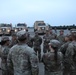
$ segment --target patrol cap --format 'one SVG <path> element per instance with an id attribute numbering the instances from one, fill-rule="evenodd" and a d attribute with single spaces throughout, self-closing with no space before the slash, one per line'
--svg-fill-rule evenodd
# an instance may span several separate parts
<path id="1" fill-rule="evenodd" d="M 9 41 L 9 37 L 5 36 L 4 35 L 1 39 L 1 41 Z"/>
<path id="2" fill-rule="evenodd" d="M 49 46 L 50 45 L 54 47 L 58 47 L 57 48 L 60 46 L 60 42 L 57 40 L 50 40 Z"/>
<path id="3" fill-rule="evenodd" d="M 19 41 L 24 40 L 25 40 L 27 36 L 26 35 L 26 31 L 22 30 L 18 32 L 17 31 L 17 36 L 18 40 L 21 40 Z"/>

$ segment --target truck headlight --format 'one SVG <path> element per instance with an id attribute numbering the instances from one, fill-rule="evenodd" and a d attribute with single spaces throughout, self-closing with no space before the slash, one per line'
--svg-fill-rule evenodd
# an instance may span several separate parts
<path id="1" fill-rule="evenodd" d="M 0 31 L 1 33 L 1 28 Z"/>
<path id="2" fill-rule="evenodd" d="M 42 27 L 43 30 L 46 28 Z"/>
<path id="3" fill-rule="evenodd" d="M 15 29 L 15 32 L 17 32 L 17 29 Z"/>
<path id="4" fill-rule="evenodd" d="M 26 31 L 26 29 L 24 29 L 22 30 Z"/>
<path id="5" fill-rule="evenodd" d="M 9 28 L 7 31 L 8 32 L 10 32 Z"/>
<path id="6" fill-rule="evenodd" d="M 38 30 L 40 30 L 40 27 L 38 27 Z"/>

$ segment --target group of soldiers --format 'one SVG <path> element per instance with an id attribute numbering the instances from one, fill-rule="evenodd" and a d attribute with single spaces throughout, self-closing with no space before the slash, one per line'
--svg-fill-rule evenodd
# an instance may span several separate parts
<path id="1" fill-rule="evenodd" d="M 64 34 L 64 30 L 59 30 L 60 34 L 58 36 L 55 32 L 54 34 L 51 28 L 50 30 L 46 30 L 46 32 L 41 39 L 41 37 L 39 36 L 37 31 L 35 32 L 35 36 L 33 37 L 31 37 L 29 33 L 25 31 L 22 30 L 16 33 L 12 34 L 12 39 L 10 40 L 8 36 L 2 36 L 1 42 L 0 55 L 2 62 L 1 60 L 1 65 L 2 75 L 39 75 L 39 64 L 37 63 L 42 62 L 44 65 L 44 74 L 47 75 L 76 75 L 76 55 L 75 57 L 76 53 L 76 32 L 71 32 L 71 34 L 65 36 Z M 41 57 L 41 45 L 43 42 L 43 54 Z"/>

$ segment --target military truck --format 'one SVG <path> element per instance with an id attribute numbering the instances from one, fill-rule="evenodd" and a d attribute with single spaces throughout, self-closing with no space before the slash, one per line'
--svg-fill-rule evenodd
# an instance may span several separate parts
<path id="1" fill-rule="evenodd" d="M 0 35 L 11 35 L 12 25 L 13 24 L 6 24 L 2 23 L 1 25 L 0 23 Z"/>
<path id="2" fill-rule="evenodd" d="M 27 24 L 23 23 L 18 23 L 15 27 L 15 33 L 21 30 L 28 31 Z"/>
<path id="3" fill-rule="evenodd" d="M 44 21 L 35 21 L 34 26 L 34 32 L 37 31 L 38 31 L 38 34 L 45 34 L 46 30 L 49 30 L 49 26 L 47 25 L 46 24 Z"/>

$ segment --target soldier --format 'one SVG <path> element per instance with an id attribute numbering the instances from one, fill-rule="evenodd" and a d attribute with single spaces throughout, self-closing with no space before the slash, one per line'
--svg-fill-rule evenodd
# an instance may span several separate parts
<path id="1" fill-rule="evenodd" d="M 27 45 L 32 48 L 33 46 L 33 40 L 31 36 L 30 35 L 29 33 L 27 36 L 28 37 L 27 40 Z"/>
<path id="2" fill-rule="evenodd" d="M 72 42 L 68 45 L 65 55 L 65 64 L 66 62 L 65 66 L 67 71 L 64 75 L 76 75 L 76 32 L 74 35 L 72 32 Z"/>
<path id="3" fill-rule="evenodd" d="M 64 44 L 64 39 L 65 35 L 64 37 L 64 31 L 62 30 L 60 30 L 60 35 L 56 38 L 60 41 L 61 45 Z"/>
<path id="4" fill-rule="evenodd" d="M 65 43 L 61 46 L 60 51 L 62 52 L 63 56 L 63 63 L 64 67 L 63 71 L 63 75 L 68 75 L 68 70 L 66 69 L 65 56 L 66 51 L 68 47 L 69 43 L 71 43 L 72 40 L 71 35 L 66 35 L 65 38 Z"/>
<path id="5" fill-rule="evenodd" d="M 38 59 L 33 49 L 29 47 L 26 43 L 27 38 L 26 31 L 22 31 L 24 30 L 17 32 L 18 44 L 14 45 L 10 50 L 9 55 L 8 53 L 7 63 L 9 72 L 11 73 L 15 72 L 14 73 L 14 75 L 38 75 L 39 71 L 38 64 Z M 14 71 L 13 70 L 14 68 Z"/>
<path id="6" fill-rule="evenodd" d="M 18 43 L 16 34 L 14 32 L 12 35 L 12 39 L 11 39 L 9 47 L 11 48 L 13 46 Z"/>
<path id="7" fill-rule="evenodd" d="M 45 74 L 43 75 L 63 75 L 63 67 L 62 63 L 63 59 L 63 56 L 61 52 L 58 52 L 59 46 L 60 46 L 60 42 L 57 40 L 50 40 L 49 46 L 50 50 L 48 53 L 43 54 L 42 61 L 44 64 Z"/>
<path id="8" fill-rule="evenodd" d="M 9 38 L 5 36 L 3 36 L 1 40 L 1 47 L 2 45 L 1 50 L 0 56 L 2 60 L 1 63 L 2 75 L 8 75 L 7 62 L 7 58 L 9 50 L 9 46 L 8 48 L 10 41 L 9 43 Z"/>
<path id="9" fill-rule="evenodd" d="M 70 42 L 71 44 L 72 39 L 71 35 L 66 35 L 64 38 L 64 42 L 65 42 L 60 48 L 60 50 L 65 57 L 65 53 L 67 48 L 69 44 Z"/>
<path id="10" fill-rule="evenodd" d="M 38 52 L 39 63 L 41 60 L 41 49 L 42 39 L 43 38 L 39 37 L 37 30 L 35 33 L 35 36 L 32 38 L 34 46 L 34 51 L 37 53 Z"/>
<path id="11" fill-rule="evenodd" d="M 58 38 L 56 37 L 58 36 L 54 33 L 53 32 L 51 27 L 50 32 L 50 40 Z"/>
<path id="12" fill-rule="evenodd" d="M 55 33 L 57 34 L 57 28 L 54 28 Z"/>
<path id="13" fill-rule="evenodd" d="M 50 42 L 51 38 L 49 31 L 50 30 L 46 30 L 46 33 L 43 37 L 44 42 L 43 43 L 43 51 L 45 54 L 48 50 L 49 52 L 49 47 L 48 43 Z"/>

